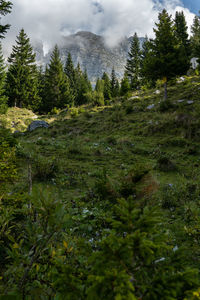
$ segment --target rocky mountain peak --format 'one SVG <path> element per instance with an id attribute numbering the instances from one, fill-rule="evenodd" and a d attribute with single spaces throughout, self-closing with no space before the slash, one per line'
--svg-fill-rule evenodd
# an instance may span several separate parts
<path id="1" fill-rule="evenodd" d="M 123 78 L 124 69 L 126 62 L 131 41 L 131 38 L 125 38 L 120 41 L 115 47 L 109 47 L 103 37 L 87 31 L 80 31 L 76 33 L 62 38 L 62 41 L 59 46 L 61 58 L 64 65 L 66 61 L 68 53 L 70 52 L 75 66 L 79 63 L 82 69 L 86 69 L 88 73 L 89 79 L 94 82 L 98 77 L 102 77 L 104 71 L 110 75 L 113 67 L 115 68 L 115 71 L 118 78 Z M 41 49 L 38 49 L 38 44 L 34 49 L 37 55 L 37 60 L 41 63 L 42 60 L 44 65 L 49 62 L 52 49 L 50 50 L 48 54 L 41 59 Z"/>

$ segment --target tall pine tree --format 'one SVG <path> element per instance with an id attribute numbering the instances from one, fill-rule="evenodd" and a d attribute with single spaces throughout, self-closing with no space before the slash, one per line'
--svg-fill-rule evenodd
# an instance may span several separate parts
<path id="1" fill-rule="evenodd" d="M 192 33 L 191 37 L 191 41 L 192 55 L 193 57 L 197 57 L 199 60 L 200 63 L 200 16 L 195 15 L 197 16 L 194 17 L 193 24 L 191 27 L 191 33 Z"/>
<path id="2" fill-rule="evenodd" d="M 180 57 L 182 57 L 182 61 L 179 67 L 180 73 L 184 74 L 185 73 L 186 73 L 190 66 L 191 51 L 191 47 L 188 32 L 187 33 L 188 28 L 187 25 L 183 11 L 181 12 L 176 12 L 175 19 L 175 35 L 177 39 L 179 45 Z"/>
<path id="3" fill-rule="evenodd" d="M 88 96 L 87 98 L 88 93 L 92 92 L 92 87 L 90 82 L 88 78 L 87 70 L 85 68 L 85 71 L 80 73 L 79 79 L 79 83 L 78 81 L 77 84 L 79 87 L 79 97 L 77 102 L 76 105 L 80 105 L 85 104 L 88 102 Z"/>
<path id="4" fill-rule="evenodd" d="M 171 18 L 165 9 L 159 14 L 158 18 L 159 22 L 155 24 L 157 28 L 154 28 L 155 35 L 155 39 L 150 41 L 149 44 L 150 49 L 143 63 L 143 71 L 147 79 L 155 80 L 159 79 L 163 80 L 165 90 L 165 94 L 164 99 L 167 99 L 167 81 L 177 75 L 182 75 L 186 72 L 185 61 L 185 57 L 181 48 L 178 40 L 176 36 L 174 28 L 174 24 Z"/>
<path id="5" fill-rule="evenodd" d="M 120 89 L 118 79 L 117 79 L 114 67 L 113 67 L 111 75 L 111 79 L 110 83 L 111 89 L 111 94 L 112 98 L 114 98 L 118 96 L 119 96 L 119 91 Z"/>
<path id="6" fill-rule="evenodd" d="M 13 4 L 9 1 L 0 0 L 0 16 L 5 16 L 6 15 L 11 12 L 12 5 Z M 5 36 L 5 34 L 10 27 L 10 25 L 8 24 L 4 25 L 0 24 L 0 39 L 4 38 Z M 1 20 L 1 17 L 0 18 Z"/>
<path id="7" fill-rule="evenodd" d="M 127 60 L 126 69 L 128 77 L 130 81 L 131 89 L 134 90 L 139 88 L 140 84 L 140 70 L 141 58 L 140 43 L 138 38 L 137 33 L 135 33 L 132 40 L 131 47 L 129 53 L 128 52 L 129 57 Z"/>
<path id="8" fill-rule="evenodd" d="M 176 11 L 175 18 L 175 35 L 178 40 L 178 41 L 185 49 L 185 50 L 187 57 L 190 57 L 191 55 L 191 50 L 189 37 L 188 33 L 188 29 L 184 13 L 183 12 L 183 11 L 180 12 Z"/>
<path id="9" fill-rule="evenodd" d="M 141 84 L 144 85 L 150 86 L 152 85 L 150 80 L 146 78 L 144 67 L 144 63 L 146 59 L 149 54 L 150 48 L 150 43 L 148 38 L 147 35 L 146 35 L 144 40 L 142 44 L 141 56 L 140 69 Z"/>
<path id="10" fill-rule="evenodd" d="M 50 112 L 54 107 L 59 108 L 63 108 L 68 105 L 73 105 L 74 97 L 71 90 L 69 78 L 67 76 L 64 72 L 62 63 L 60 57 L 58 46 L 56 45 L 52 53 L 48 67 L 46 69 L 45 76 L 44 89 L 43 110 L 46 112 Z"/>
<path id="11" fill-rule="evenodd" d="M 72 90 L 74 96 L 76 99 L 77 94 L 76 79 L 76 71 L 74 67 L 73 60 L 72 62 L 72 57 L 70 52 L 68 52 L 68 54 L 64 69 L 65 74 L 66 74 L 69 79 L 70 83 L 70 86 Z"/>
<path id="12" fill-rule="evenodd" d="M 111 95 L 111 86 L 109 77 L 107 73 L 105 72 L 104 72 L 102 77 L 103 85 L 103 89 L 104 99 L 107 100 L 111 100 L 112 96 Z"/>
<path id="13" fill-rule="evenodd" d="M 5 92 L 6 74 L 6 68 L 4 59 L 2 51 L 2 46 L 0 42 L 0 114 L 3 113 L 5 113 L 7 109 L 7 102 L 8 98 L 5 96 Z"/>
<path id="14" fill-rule="evenodd" d="M 35 55 L 30 44 L 30 41 L 23 29 L 22 29 L 17 37 L 16 44 L 12 49 L 12 53 L 8 59 L 9 65 L 7 76 L 7 92 L 9 99 L 9 104 L 12 106 L 24 107 L 32 109 L 37 110 L 40 105 L 40 98 L 38 94 L 38 84 L 37 69 L 35 59 Z"/>
<path id="15" fill-rule="evenodd" d="M 124 75 L 124 76 L 121 82 L 120 95 L 123 96 L 127 94 L 130 90 L 130 85 L 127 73 L 125 70 Z"/>

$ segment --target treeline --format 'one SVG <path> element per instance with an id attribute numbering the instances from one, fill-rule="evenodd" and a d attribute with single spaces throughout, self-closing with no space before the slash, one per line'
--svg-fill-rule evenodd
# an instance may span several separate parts
<path id="1" fill-rule="evenodd" d="M 1 113 L 5 111 L 7 106 L 14 106 L 23 108 L 27 108 L 40 113 L 45 113 L 73 106 L 79 106 L 88 103 L 92 103 L 95 105 L 104 105 L 105 102 L 110 100 L 120 94 L 120 86 L 115 73 L 112 69 L 111 80 L 105 72 L 101 79 L 97 80 L 94 92 L 91 83 L 88 78 L 87 71 L 81 69 L 79 63 L 75 68 L 70 52 L 64 66 L 60 57 L 58 46 L 55 46 L 51 55 L 49 63 L 44 70 L 36 65 L 35 53 L 34 53 L 27 34 L 22 29 L 17 37 L 16 44 L 13 46 L 11 55 L 8 59 L 9 64 L 7 72 L 1 48 L 0 63 L 0 107 Z"/>
<path id="2" fill-rule="evenodd" d="M 65 63 L 63 66 L 60 56 L 58 46 L 55 46 L 50 58 L 50 61 L 44 70 L 36 65 L 35 53 L 34 53 L 28 37 L 23 28 L 17 37 L 16 42 L 12 49 L 12 52 L 8 60 L 9 65 L 7 69 L 4 60 L 1 47 L 0 48 L 0 113 L 6 111 L 7 105 L 28 108 L 39 113 L 45 113 L 73 106 L 78 106 L 89 103 L 96 105 L 100 105 L 109 104 L 110 100 L 119 96 L 124 96 L 130 91 L 137 90 L 154 86 L 157 80 L 161 80 L 165 87 L 165 98 L 167 98 L 167 82 L 177 76 L 185 75 L 191 67 L 190 61 L 192 57 L 196 57 L 200 62 L 200 16 L 195 16 L 191 30 L 192 34 L 190 38 L 188 34 L 188 27 L 183 12 L 176 12 L 174 20 L 165 9 L 158 15 L 158 21 L 155 25 L 154 31 L 155 35 L 155 39 L 150 39 L 146 36 L 141 48 L 139 39 L 136 33 L 134 34 L 128 56 L 123 79 L 119 83 L 113 67 L 111 75 L 104 73 L 102 78 L 97 79 L 94 91 L 87 75 L 87 70 L 81 70 L 80 65 L 74 66 L 70 52 Z"/>
<path id="3" fill-rule="evenodd" d="M 141 49 L 137 33 L 133 37 L 124 75 L 123 81 L 122 82 L 126 90 L 136 90 L 142 87 L 146 87 L 146 88 L 154 86 L 157 80 L 161 80 L 165 87 L 165 98 L 167 98 L 167 82 L 177 76 L 181 76 L 187 74 L 187 73 L 191 67 L 191 58 L 196 57 L 198 62 L 200 62 L 200 16 L 195 16 L 191 30 L 191 38 L 188 34 L 188 28 L 185 17 L 183 12 L 176 12 L 174 20 L 165 9 L 158 15 L 158 22 L 153 30 L 155 35 L 155 39 L 150 39 L 146 36 Z"/>

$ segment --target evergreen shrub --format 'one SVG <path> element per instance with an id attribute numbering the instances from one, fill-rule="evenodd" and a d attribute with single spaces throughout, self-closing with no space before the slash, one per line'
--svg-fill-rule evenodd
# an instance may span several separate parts
<path id="1" fill-rule="evenodd" d="M 171 100 L 162 100 L 160 103 L 159 107 L 159 111 L 161 112 L 165 112 L 172 108 L 173 108 L 173 104 L 169 101 Z"/>
<path id="2" fill-rule="evenodd" d="M 46 181 L 51 179 L 56 176 L 59 170 L 59 167 L 57 159 L 50 160 L 50 159 L 45 157 L 39 156 L 38 156 L 34 158 L 34 170 L 33 177 L 38 180 L 42 181 Z"/>

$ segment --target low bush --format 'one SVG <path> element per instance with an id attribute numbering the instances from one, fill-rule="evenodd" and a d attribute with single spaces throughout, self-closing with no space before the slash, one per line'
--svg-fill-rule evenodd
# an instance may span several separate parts
<path id="1" fill-rule="evenodd" d="M 170 171 L 176 171 L 177 169 L 177 168 L 174 162 L 173 162 L 166 156 L 163 155 L 158 158 L 156 168 L 160 170 L 161 171 L 167 172 Z"/>
<path id="2" fill-rule="evenodd" d="M 38 180 L 42 181 L 46 181 L 51 179 L 56 176 L 59 170 L 59 167 L 57 159 L 50 159 L 45 157 L 39 156 L 33 159 L 34 165 L 33 163 L 34 168 L 33 177 Z"/>
<path id="3" fill-rule="evenodd" d="M 79 109 L 74 107 L 73 107 L 69 109 L 69 112 L 71 117 L 75 117 L 79 115 Z"/>
<path id="4" fill-rule="evenodd" d="M 165 112 L 172 108 L 173 108 L 173 104 L 168 100 L 163 101 L 165 100 L 162 101 L 160 102 L 159 109 L 160 112 Z"/>
<path id="5" fill-rule="evenodd" d="M 133 111 L 133 105 L 131 104 L 129 104 L 125 106 L 125 113 L 127 114 L 131 114 Z"/>

